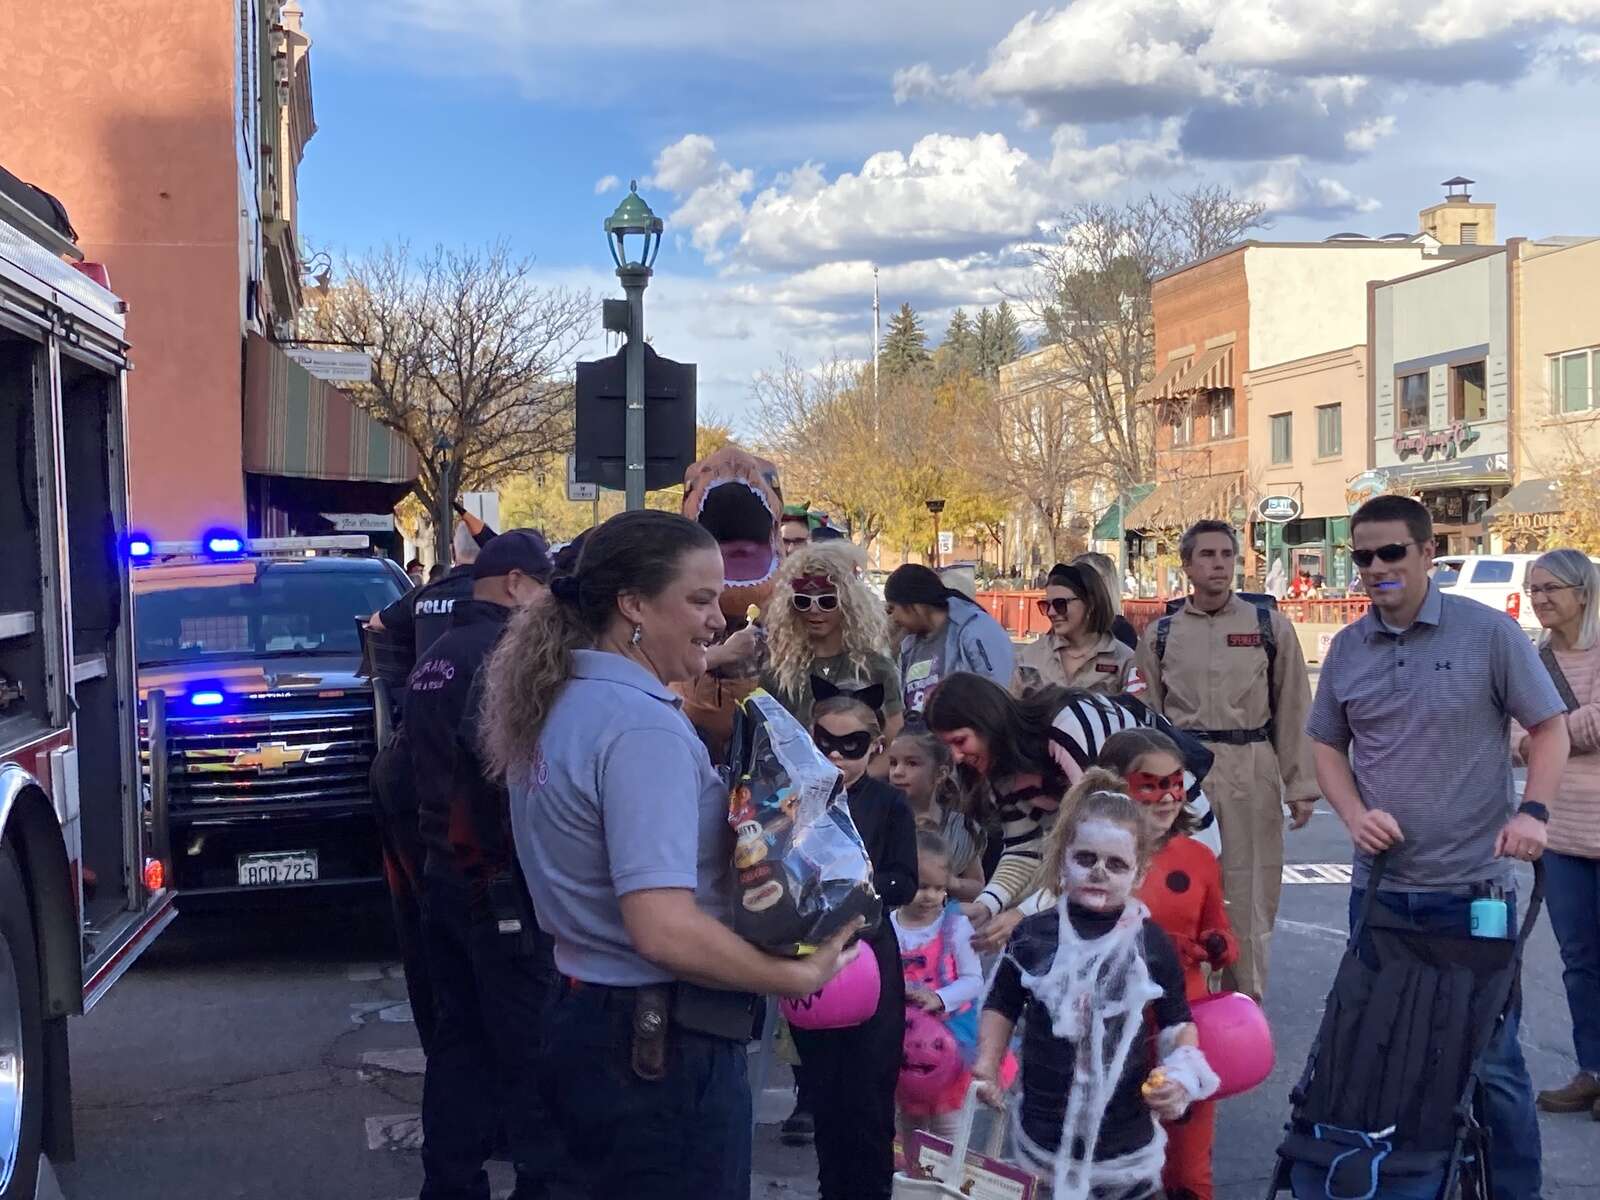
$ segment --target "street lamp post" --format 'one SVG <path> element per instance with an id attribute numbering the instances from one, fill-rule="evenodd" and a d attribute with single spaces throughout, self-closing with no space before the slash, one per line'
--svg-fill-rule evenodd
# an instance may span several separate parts
<path id="1" fill-rule="evenodd" d="M 455 497 L 453 489 L 453 477 L 454 465 L 451 456 L 456 444 L 448 435 L 441 433 L 436 437 L 433 447 L 433 457 L 437 482 L 436 511 L 434 517 L 436 562 L 448 565 L 451 558 L 451 546 L 453 527 L 452 517 Z"/>
<path id="2" fill-rule="evenodd" d="M 652 274 L 652 266 L 660 247 L 663 223 L 637 193 L 637 181 L 632 181 L 630 191 L 604 225 L 617 273 L 626 297 L 627 311 L 625 443 L 625 506 L 630 512 L 645 507 L 645 477 L 646 473 L 643 294 Z M 630 258 L 625 239 L 630 236 L 642 238 L 636 258 Z"/>
<path id="3" fill-rule="evenodd" d="M 925 504 L 933 519 L 933 529 L 934 533 L 933 546 L 933 565 L 936 569 L 941 565 L 940 540 L 940 517 L 945 507 L 945 500 L 941 498 L 926 499 Z"/>

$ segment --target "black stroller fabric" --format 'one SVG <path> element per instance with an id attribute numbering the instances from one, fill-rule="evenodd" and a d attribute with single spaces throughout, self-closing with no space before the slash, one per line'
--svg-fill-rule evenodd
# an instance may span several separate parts
<path id="1" fill-rule="evenodd" d="M 1538 913 L 1543 877 L 1539 874 L 1521 931 L 1515 941 L 1421 932 L 1373 901 L 1382 870 L 1376 869 L 1357 931 L 1342 959 L 1304 1075 L 1293 1094 L 1293 1112 L 1271 1196 L 1287 1184 L 1291 1166 L 1296 1182 L 1315 1174 L 1322 1189 L 1294 1194 L 1363 1200 L 1384 1196 L 1386 1181 L 1409 1196 L 1429 1177 L 1438 1178 L 1440 1196 L 1450 1194 L 1464 1159 L 1482 1167 L 1485 1136 L 1473 1113 L 1478 1064 L 1516 990 L 1523 943 Z"/>

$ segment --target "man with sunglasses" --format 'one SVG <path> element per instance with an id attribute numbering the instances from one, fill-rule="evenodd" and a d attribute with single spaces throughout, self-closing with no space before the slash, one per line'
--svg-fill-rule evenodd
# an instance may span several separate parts
<path id="1" fill-rule="evenodd" d="M 1385 855 L 1378 902 L 1423 929 L 1467 935 L 1474 888 L 1488 883 L 1504 888 L 1515 924 L 1512 860 L 1532 861 L 1544 851 L 1546 822 L 1570 748 L 1564 704 L 1526 635 L 1511 617 L 1472 600 L 1443 593 L 1430 577 L 1435 547 L 1430 513 L 1410 497 L 1378 496 L 1361 505 L 1351 520 L 1352 555 L 1373 606 L 1366 615 L 1336 635 L 1324 662 L 1308 729 L 1321 788 L 1356 843 L 1350 914 L 1359 912 L 1377 854 Z M 1487 1050 L 1482 1078 L 1496 1200 L 1529 1200 L 1541 1194 L 1540 1138 L 1531 1083 L 1517 1038 L 1520 1009 L 1516 1003 Z M 1509 745 L 1509 719 L 1514 718 L 1528 731 L 1526 799 L 1517 806 Z"/>
<path id="2" fill-rule="evenodd" d="M 1192 592 L 1179 610 L 1151 624 L 1142 639 L 1136 662 L 1149 690 L 1143 699 L 1179 728 L 1204 741 L 1216 757 L 1204 786 L 1218 818 L 1225 897 L 1239 943 L 1239 960 L 1225 971 L 1225 985 L 1260 999 L 1265 989 L 1270 943 L 1281 893 L 1286 807 L 1297 830 L 1311 818 L 1318 790 L 1303 724 L 1311 701 L 1308 673 L 1293 625 L 1275 609 L 1261 608 L 1233 592 L 1238 545 L 1234 528 L 1220 520 L 1199 520 L 1180 539 L 1180 559 Z"/>

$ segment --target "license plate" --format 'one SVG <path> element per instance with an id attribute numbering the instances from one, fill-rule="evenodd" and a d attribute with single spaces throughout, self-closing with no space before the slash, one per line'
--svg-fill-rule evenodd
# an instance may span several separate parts
<path id="1" fill-rule="evenodd" d="M 318 879 L 318 857 L 315 851 L 293 851 L 287 852 L 244 854 L 237 856 L 237 875 L 239 887 L 269 886 L 313 882 Z"/>

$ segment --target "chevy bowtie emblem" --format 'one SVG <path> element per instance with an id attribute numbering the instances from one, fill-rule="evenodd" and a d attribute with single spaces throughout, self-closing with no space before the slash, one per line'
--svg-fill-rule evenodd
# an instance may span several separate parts
<path id="1" fill-rule="evenodd" d="M 255 750 L 240 753 L 233 758 L 231 765 L 236 769 L 255 768 L 264 773 L 285 771 L 289 765 L 304 762 L 307 750 L 299 747 L 289 747 L 285 742 L 269 742 L 258 745 Z"/>

